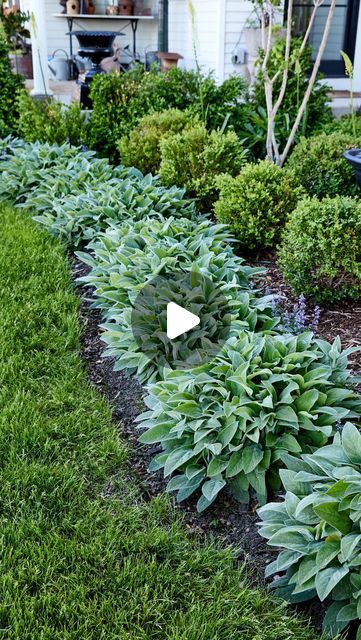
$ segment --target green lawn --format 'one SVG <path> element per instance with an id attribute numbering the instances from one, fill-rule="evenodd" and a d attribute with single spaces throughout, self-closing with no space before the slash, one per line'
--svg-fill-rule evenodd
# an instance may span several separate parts
<path id="1" fill-rule="evenodd" d="M 112 424 L 110 407 L 88 383 L 79 354 L 78 301 L 71 289 L 69 266 L 62 247 L 34 225 L 25 213 L 2 207 L 0 214 L 0 352 L 0 459 L 1 559 L 0 582 L 0 638 L 8 640 L 154 640 L 315 640 L 317 635 L 300 619 L 291 618 L 280 603 L 244 584 L 245 577 L 235 565 L 231 553 L 200 545 L 186 537 L 175 514 L 165 498 L 144 502 L 131 476 L 126 449 Z M 115 489 L 109 498 L 109 479 Z"/>

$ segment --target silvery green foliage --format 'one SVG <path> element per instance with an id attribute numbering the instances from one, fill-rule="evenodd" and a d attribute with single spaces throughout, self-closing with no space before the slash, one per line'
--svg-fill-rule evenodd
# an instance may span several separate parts
<path id="1" fill-rule="evenodd" d="M 103 309 L 103 315 L 107 317 L 117 310 L 129 305 L 129 291 L 138 292 L 143 285 L 152 278 L 175 270 L 190 271 L 197 271 L 215 281 L 224 281 L 230 293 L 243 289 L 249 291 L 250 278 L 264 273 L 264 269 L 247 266 L 242 258 L 235 255 L 232 245 L 234 241 L 226 225 L 214 224 L 208 220 L 201 219 L 197 221 L 171 217 L 167 218 L 149 218 L 133 223 L 125 223 L 121 225 L 110 225 L 106 233 L 101 234 L 97 241 L 90 243 L 87 248 L 90 253 L 78 252 L 77 256 L 91 267 L 90 274 L 78 280 L 95 288 L 96 307 Z M 268 295 L 267 303 L 270 307 L 272 298 Z"/>
<path id="2" fill-rule="evenodd" d="M 60 146 L 36 143 L 23 143 L 18 145 L 4 146 L 6 155 L 0 163 L 1 178 L 0 199 L 7 200 L 37 212 L 33 219 L 43 225 L 54 235 L 59 236 L 68 243 L 77 246 L 106 228 L 112 222 L 143 218 L 147 215 L 169 215 L 196 218 L 195 204 L 184 198 L 184 190 L 174 187 L 168 189 L 160 185 L 159 180 L 151 175 L 145 176 L 135 168 L 113 167 L 104 159 L 96 158 L 94 152 L 87 151 L 65 144 Z"/>
<path id="3" fill-rule="evenodd" d="M 292 601 L 306 600 L 317 595 L 322 602 L 327 598 L 333 600 L 325 616 L 324 629 L 332 635 L 339 633 L 352 621 L 359 621 L 357 640 L 361 635 L 361 432 L 354 424 L 346 423 L 341 434 L 337 433 L 332 444 L 319 449 L 315 453 L 296 459 L 289 455 L 283 456 L 288 469 L 279 471 L 286 493 L 283 501 L 266 505 L 258 511 L 262 520 L 260 532 L 270 545 L 282 549 L 277 559 L 267 567 L 267 575 L 284 574 L 273 582 L 280 595 Z M 347 392 L 344 388 L 329 390 L 335 400 L 343 401 Z"/>
<path id="4" fill-rule="evenodd" d="M 11 153 L 17 148 L 23 147 L 26 143 L 22 139 L 18 138 L 14 138 L 14 137 L 10 135 L 5 138 L 0 138 L 0 163 L 6 160 Z M 1 170 L 1 163 L 0 168 Z"/>
<path id="5" fill-rule="evenodd" d="M 197 490 L 201 490 L 198 506 L 199 511 L 207 508 L 227 484 L 236 498 L 248 503 L 250 488 L 255 491 L 260 503 L 266 502 L 268 487 L 274 490 L 280 487 L 278 471 L 283 454 L 307 452 L 325 444 L 339 421 L 361 415 L 361 397 L 345 386 L 351 377 L 347 365 L 347 357 L 354 349 L 343 351 L 338 338 L 332 345 L 322 340 L 315 340 L 311 332 L 295 336 L 266 336 L 246 332 L 228 341 L 219 355 L 209 364 L 190 371 L 164 371 L 164 380 L 149 386 L 149 394 L 146 400 L 149 411 L 140 416 L 140 428 L 146 429 L 140 440 L 148 444 L 159 443 L 163 450 L 152 462 L 151 469 L 163 469 L 166 478 L 177 472 L 168 483 L 168 491 L 177 490 L 177 501 L 183 500 Z"/>
<path id="6" fill-rule="evenodd" d="M 52 234 L 60 237 L 73 246 L 78 246 L 87 240 L 91 240 L 114 223 L 121 223 L 129 220 L 133 221 L 140 220 L 146 217 L 179 216 L 197 219 L 197 215 L 194 203 L 184 198 L 184 190 L 174 187 L 168 189 L 160 185 L 157 179 L 150 175 L 144 177 L 135 169 L 129 169 L 124 177 L 120 177 L 73 186 L 70 196 L 56 196 L 52 185 L 42 185 L 27 199 L 26 206 L 39 212 L 34 218 L 38 223 L 46 226 Z M 55 191 L 59 187 L 54 180 Z"/>
<path id="7" fill-rule="evenodd" d="M 0 166 L 1 174 L 0 199 L 10 201 L 15 204 L 23 203 L 32 192 L 50 179 L 56 179 L 59 175 L 66 185 L 64 178 L 69 168 L 69 177 L 68 184 L 64 187 L 69 194 L 69 185 L 78 177 L 77 183 L 81 185 L 84 180 L 92 175 L 91 166 L 95 163 L 100 163 L 103 170 L 109 169 L 108 175 L 111 176 L 111 169 L 106 160 L 98 160 L 95 156 L 94 152 L 81 150 L 66 143 L 62 145 L 51 145 L 38 143 L 24 143 L 20 146 L 10 148 L 7 157 L 2 159 Z"/>
<path id="8" fill-rule="evenodd" d="M 157 350 L 166 348 L 162 339 L 160 326 L 154 326 L 154 359 L 147 356 L 134 338 L 131 326 L 134 301 L 144 285 L 155 277 L 168 276 L 167 287 L 173 289 L 176 297 L 178 285 L 171 276 L 173 272 L 200 273 L 217 284 L 219 306 L 222 299 L 227 301 L 227 310 L 231 315 L 231 335 L 238 335 L 243 329 L 267 331 L 273 329 L 278 323 L 272 312 L 272 296 L 259 296 L 257 290 L 249 290 L 249 278 L 263 271 L 244 265 L 243 260 L 235 255 L 232 248 L 232 238 L 224 225 L 216 225 L 206 220 L 197 223 L 189 219 L 146 219 L 133 225 L 113 226 L 95 242 L 89 245 L 92 254 L 77 253 L 79 257 L 92 267 L 90 273 L 79 280 L 95 288 L 96 307 L 100 308 L 107 323 L 103 325 L 102 339 L 108 344 L 105 354 L 116 358 L 116 370 L 125 369 L 138 377 L 143 383 L 162 376 L 162 369 L 156 356 Z M 202 348 L 201 341 L 195 342 L 194 332 L 183 340 L 183 361 L 195 351 Z M 224 310 L 210 305 L 206 292 L 203 298 L 202 318 L 205 324 L 207 313 L 213 314 L 215 322 Z M 154 322 L 154 309 L 149 307 L 149 323 Z"/>

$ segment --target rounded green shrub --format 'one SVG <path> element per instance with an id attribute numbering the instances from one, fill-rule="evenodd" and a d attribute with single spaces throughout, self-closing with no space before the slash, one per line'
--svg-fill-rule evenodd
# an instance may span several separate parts
<path id="1" fill-rule="evenodd" d="M 311 296 L 320 301 L 328 301 L 351 297 L 358 297 L 361 292 L 361 202 L 356 199 L 341 196 L 334 198 L 326 198 L 319 202 L 316 198 L 308 198 L 300 202 L 292 214 L 285 228 L 279 253 L 279 262 L 284 276 L 296 293 L 303 293 Z"/>
<path id="2" fill-rule="evenodd" d="M 361 146 L 361 137 L 356 138 L 352 135 L 341 133 L 334 133 L 329 135 L 323 133 L 310 139 L 302 138 L 299 144 L 294 149 L 286 165 L 287 170 L 290 174 L 295 176 L 310 196 L 317 196 L 318 198 L 331 197 L 338 195 L 346 195 L 353 196 L 359 194 L 359 189 L 356 184 L 354 170 L 343 157 L 343 152 L 348 149 Z"/>
<path id="3" fill-rule="evenodd" d="M 307 600 L 316 596 L 323 602 L 327 597 L 331 602 L 324 620 L 324 630 L 335 638 L 352 620 L 359 623 L 357 639 L 361 632 L 361 432 L 352 423 L 346 423 L 341 434 L 337 434 L 332 444 L 322 448 L 310 455 L 303 455 L 301 460 L 286 454 L 282 456 L 289 469 L 279 471 L 287 494 L 282 502 L 271 503 L 258 510 L 262 520 L 260 534 L 268 540 L 268 544 L 282 549 L 277 559 L 268 566 L 266 575 L 281 574 L 273 583 L 281 596 L 293 602 Z M 333 393 L 341 398 L 344 391 L 337 388 Z"/>
<path id="4" fill-rule="evenodd" d="M 361 138 L 361 119 L 360 115 L 355 114 L 353 115 L 346 115 L 340 118 L 335 118 L 328 123 L 322 126 L 322 132 L 329 134 L 337 133 L 341 133 L 345 135 Z"/>
<path id="5" fill-rule="evenodd" d="M 217 184 L 220 190 L 220 196 L 215 205 L 215 213 L 217 220 L 229 224 L 241 244 L 250 249 L 258 247 L 271 247 L 278 238 L 281 229 L 290 213 L 296 206 L 299 199 L 304 195 L 302 190 L 297 184 L 296 179 L 290 176 L 284 171 L 267 160 L 254 164 L 249 164 L 244 167 L 238 176 L 234 177 L 228 175 L 224 175 L 217 178 Z"/>
<path id="6" fill-rule="evenodd" d="M 299 453 L 313 450 L 326 443 L 338 421 L 361 415 L 361 398 L 350 389 L 344 388 L 350 373 L 347 367 L 347 356 L 353 349 L 342 353 L 340 340 L 336 339 L 333 344 L 314 339 L 311 331 L 294 337 L 289 335 L 267 336 L 246 331 L 228 340 L 220 354 L 210 364 L 191 370 L 166 371 L 163 380 L 150 386 L 146 404 L 151 410 L 139 417 L 142 428 L 146 429 L 140 440 L 149 444 L 160 443 L 162 450 L 152 463 L 152 469 L 163 469 L 165 477 L 170 478 L 168 490 L 177 490 L 177 501 L 183 500 L 196 491 L 202 491 L 197 507 L 202 510 L 209 506 L 227 484 L 234 496 L 242 502 L 248 502 L 250 487 L 256 492 L 259 502 L 264 503 L 269 489 L 280 489 L 278 470 L 282 466 L 281 457 L 286 452 Z"/>
<path id="7" fill-rule="evenodd" d="M 218 131 L 208 132 L 203 124 L 199 124 L 192 127 L 186 128 L 183 133 L 168 136 L 160 142 L 161 156 L 161 162 L 159 174 L 162 181 L 166 186 L 177 185 L 185 188 L 188 195 L 196 200 L 202 210 L 210 209 L 218 193 L 216 178 L 221 173 L 237 174 L 245 162 L 246 152 L 243 148 L 236 134 L 232 130 L 225 133 Z"/>
<path id="8" fill-rule="evenodd" d="M 19 119 L 18 124 L 18 133 L 26 142 L 46 142 L 50 144 L 61 144 L 68 142 L 73 145 L 78 145 L 86 141 L 87 129 L 86 116 L 79 104 L 75 102 L 65 105 L 50 98 L 44 101 L 35 100 L 25 91 L 21 91 L 18 100 Z"/>
<path id="9" fill-rule="evenodd" d="M 148 115 L 142 118 L 139 123 L 131 132 L 128 136 L 123 136 L 119 143 L 119 148 L 122 164 L 129 166 L 134 166 L 141 170 L 144 174 L 151 173 L 158 173 L 161 161 L 160 142 L 161 139 L 170 134 L 181 133 L 185 126 L 192 121 L 188 113 L 177 109 L 170 109 L 165 111 Z"/>
<path id="10" fill-rule="evenodd" d="M 24 87 L 24 81 L 23 77 L 17 74 L 13 73 L 9 57 L 9 50 L 3 24 L 0 21 L 0 137 L 3 138 L 9 135 L 17 132 L 18 124 L 19 111 L 16 99 L 17 93 Z"/>

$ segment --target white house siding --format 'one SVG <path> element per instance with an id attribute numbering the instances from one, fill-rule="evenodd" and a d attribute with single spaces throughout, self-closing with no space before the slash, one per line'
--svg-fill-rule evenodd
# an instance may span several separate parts
<path id="1" fill-rule="evenodd" d="M 193 29 L 189 7 L 187 0 L 169 0 L 169 50 L 178 52 L 185 57 L 180 66 L 194 69 L 196 65 L 194 43 L 196 46 L 198 62 L 204 72 L 214 71 L 219 79 L 222 79 L 224 71 L 220 66 L 220 60 L 223 60 L 223 49 L 220 45 L 224 32 L 224 16 L 222 21 L 222 10 L 225 0 L 192 0 L 195 11 L 195 29 Z"/>
<path id="2" fill-rule="evenodd" d="M 245 41 L 243 32 L 245 24 L 252 12 L 253 6 L 251 2 L 246 0 L 225 0 L 226 5 L 225 16 L 225 28 L 224 51 L 224 76 L 227 77 L 235 73 L 245 75 L 246 73 L 245 65 L 235 64 L 232 61 L 232 56 L 239 47 L 245 47 Z"/>

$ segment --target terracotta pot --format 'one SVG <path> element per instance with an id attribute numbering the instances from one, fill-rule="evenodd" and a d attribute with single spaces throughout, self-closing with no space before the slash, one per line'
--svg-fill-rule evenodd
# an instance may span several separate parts
<path id="1" fill-rule="evenodd" d="M 133 9 L 133 1 L 131 0 L 119 0 L 118 5 L 118 11 L 119 15 L 132 15 Z"/>
<path id="2" fill-rule="evenodd" d="M 157 58 L 161 61 L 161 71 L 167 71 L 177 66 L 178 60 L 183 59 L 183 55 L 173 52 L 157 52 L 156 54 Z"/>
<path id="3" fill-rule="evenodd" d="M 96 7 L 93 1 L 92 0 L 88 0 L 87 7 L 87 11 L 85 12 L 89 15 L 94 15 L 96 12 Z"/>
<path id="4" fill-rule="evenodd" d="M 79 0 L 67 0 L 66 6 L 67 8 L 67 14 L 70 15 L 78 15 L 79 13 Z"/>

